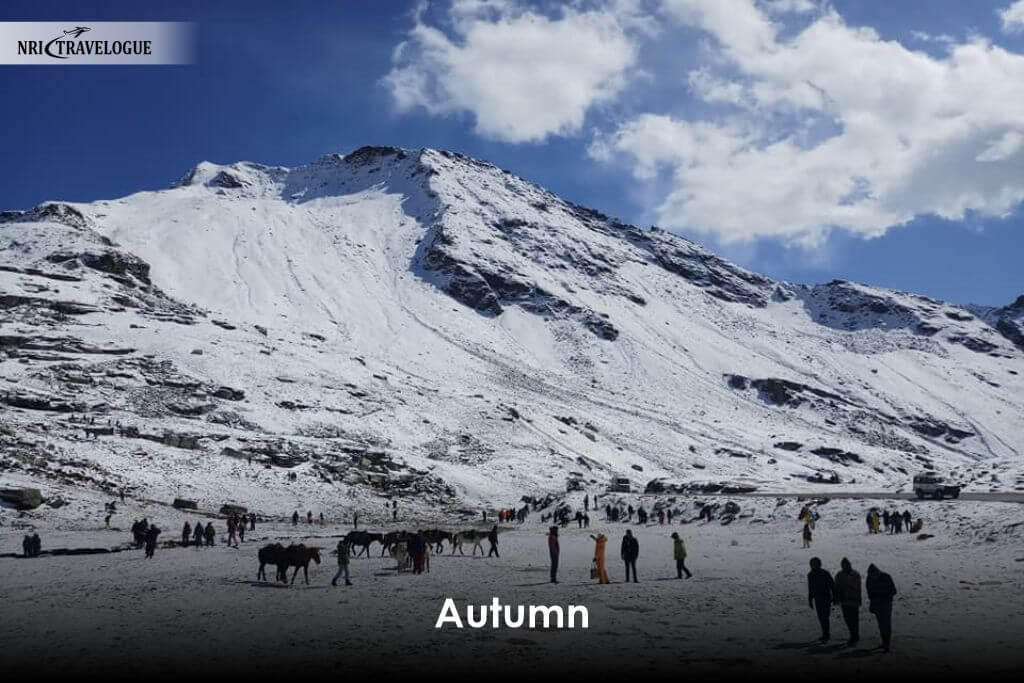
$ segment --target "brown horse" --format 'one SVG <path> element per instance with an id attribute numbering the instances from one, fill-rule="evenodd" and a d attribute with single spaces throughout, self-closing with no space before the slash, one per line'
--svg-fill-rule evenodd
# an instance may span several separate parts
<path id="1" fill-rule="evenodd" d="M 286 572 L 288 565 L 284 558 L 285 547 L 279 543 L 273 543 L 260 548 L 258 552 L 259 566 L 257 580 L 266 580 L 265 565 L 272 564 L 277 568 L 275 580 L 285 582 L 287 581 Z"/>
<path id="2" fill-rule="evenodd" d="M 266 564 L 274 564 L 277 568 L 275 579 L 287 584 L 287 569 L 293 566 L 295 570 L 290 583 L 293 585 L 299 569 L 302 568 L 304 572 L 305 583 L 309 585 L 308 572 L 309 561 L 313 560 L 319 565 L 321 560 L 319 547 L 307 547 L 301 544 L 284 547 L 278 543 L 265 546 L 259 550 L 258 556 L 260 563 L 258 578 L 266 579 L 264 568 Z"/>
<path id="3" fill-rule="evenodd" d="M 308 547 L 301 544 L 290 546 L 284 550 L 287 561 L 285 572 L 289 566 L 295 568 L 291 581 L 291 585 L 293 585 L 299 569 L 302 568 L 304 572 L 305 585 L 309 585 L 308 572 L 309 560 L 313 560 L 318 566 L 321 562 L 320 552 L 321 548 L 317 547 Z"/>

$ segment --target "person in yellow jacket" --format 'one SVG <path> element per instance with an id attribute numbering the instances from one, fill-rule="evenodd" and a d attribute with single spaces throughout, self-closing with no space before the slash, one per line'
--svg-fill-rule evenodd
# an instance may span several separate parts
<path id="1" fill-rule="evenodd" d="M 607 539 L 604 535 L 599 533 L 597 536 L 590 535 L 595 541 L 595 549 L 594 562 L 597 566 L 599 582 L 601 584 L 606 584 L 610 583 L 606 569 L 605 558 L 605 551 Z"/>
<path id="2" fill-rule="evenodd" d="M 677 579 L 682 579 L 684 571 L 687 579 L 691 578 L 692 574 L 685 564 L 686 553 L 686 549 L 683 541 L 675 531 L 671 536 L 674 540 L 674 558 L 676 563 L 677 573 Z"/>

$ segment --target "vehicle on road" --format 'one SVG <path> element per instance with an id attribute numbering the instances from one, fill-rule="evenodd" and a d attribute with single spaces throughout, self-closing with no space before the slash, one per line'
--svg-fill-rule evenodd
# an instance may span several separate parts
<path id="1" fill-rule="evenodd" d="M 940 500 L 948 496 L 954 498 L 958 498 L 961 490 L 961 486 L 956 484 L 947 484 L 942 476 L 932 473 L 924 473 L 916 475 L 913 479 L 913 490 L 919 499 L 923 499 L 929 497 Z"/>
<path id="2" fill-rule="evenodd" d="M 631 493 L 631 485 L 630 480 L 626 477 L 614 477 L 608 489 L 609 492 Z"/>

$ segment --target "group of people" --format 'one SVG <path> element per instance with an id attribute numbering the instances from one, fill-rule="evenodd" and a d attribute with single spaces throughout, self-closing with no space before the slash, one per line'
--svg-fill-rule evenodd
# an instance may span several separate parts
<path id="1" fill-rule="evenodd" d="M 525 505 L 521 508 L 511 507 L 498 510 L 498 521 L 501 523 L 506 523 L 515 521 L 521 524 L 524 523 L 529 513 L 529 505 Z M 486 516 L 484 518 L 486 522 Z"/>
<path id="2" fill-rule="evenodd" d="M 22 545 L 24 556 L 26 558 L 39 556 L 41 552 L 41 539 L 37 532 L 30 535 L 25 535 L 23 539 Z"/>
<path id="3" fill-rule="evenodd" d="M 182 545 L 186 548 L 189 544 L 190 537 L 194 540 L 194 545 L 197 549 L 206 546 L 214 546 L 216 534 L 213 524 L 209 522 L 204 526 L 201 521 L 197 521 L 195 527 L 191 527 L 186 520 L 182 530 Z"/>
<path id="4" fill-rule="evenodd" d="M 923 520 L 919 519 L 914 521 L 908 509 L 903 512 L 885 510 L 880 515 L 877 508 L 873 508 L 867 513 L 866 520 L 869 534 L 882 533 L 883 526 L 885 532 L 891 534 L 898 534 L 903 532 L 918 533 L 923 527 Z"/>
<path id="5" fill-rule="evenodd" d="M 291 517 L 293 526 L 297 526 L 300 518 L 298 511 L 296 509 Z M 312 525 L 314 521 L 313 511 L 307 511 L 306 516 L 306 520 L 307 524 Z M 319 517 L 319 522 L 321 526 L 325 525 L 325 518 L 323 512 L 320 512 Z M 250 519 L 254 521 L 254 515 L 250 515 Z"/>
<path id="6" fill-rule="evenodd" d="M 823 568 L 821 560 L 815 557 L 810 560 L 811 571 L 807 575 L 809 606 L 816 611 L 821 629 L 820 643 L 827 643 L 831 637 L 830 626 L 832 606 L 839 605 L 849 633 L 848 645 L 852 647 L 859 642 L 859 612 L 862 602 L 861 577 L 847 558 L 842 558 L 840 571 L 833 576 Z M 869 610 L 876 618 L 884 652 L 890 652 L 892 625 L 892 603 L 897 591 L 891 576 L 870 563 L 864 584 L 869 604 Z"/>
<path id="7" fill-rule="evenodd" d="M 606 520 L 613 522 L 623 521 L 628 523 L 632 521 L 634 513 L 636 514 L 638 523 L 643 524 L 647 524 L 651 519 L 651 514 L 642 506 L 636 509 L 630 504 L 624 509 L 609 504 L 605 506 Z M 672 523 L 673 514 L 671 509 L 659 509 L 655 514 L 658 524 L 663 526 L 667 520 L 668 525 Z"/>
<path id="8" fill-rule="evenodd" d="M 155 524 L 150 524 L 145 517 L 141 520 L 135 520 L 131 526 L 131 530 L 136 548 L 145 547 L 145 556 L 148 560 L 153 557 L 155 552 L 158 537 L 161 531 Z"/>
<path id="9" fill-rule="evenodd" d="M 244 538 L 247 525 L 250 531 L 255 531 L 256 525 L 256 517 L 254 513 L 250 513 L 247 515 L 243 514 L 234 514 L 229 517 L 227 521 L 228 539 L 228 545 L 238 547 L 239 541 L 244 542 Z"/>
<path id="10" fill-rule="evenodd" d="M 630 529 L 626 529 L 621 544 L 620 556 L 625 566 L 625 581 L 629 582 L 631 576 L 634 583 L 638 582 L 636 564 L 639 557 L 639 542 Z M 600 584 L 610 584 L 606 563 L 606 548 L 608 540 L 604 533 L 590 536 L 595 542 L 595 548 L 591 572 L 591 578 L 597 579 Z M 550 563 L 550 582 L 558 584 L 557 576 L 559 567 L 560 545 L 557 526 L 551 526 L 547 535 Z M 693 577 L 685 562 L 687 554 L 685 544 L 676 531 L 670 535 L 673 540 L 673 557 L 676 563 L 677 578 L 682 580 L 684 572 L 687 579 Z M 496 545 L 496 538 L 492 543 Z"/>

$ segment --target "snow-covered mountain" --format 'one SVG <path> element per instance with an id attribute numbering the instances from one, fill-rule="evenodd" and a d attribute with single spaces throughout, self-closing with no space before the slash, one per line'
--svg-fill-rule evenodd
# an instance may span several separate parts
<path id="1" fill-rule="evenodd" d="M 0 448 L 0 485 L 34 482 L 47 491 L 129 490 L 162 501 L 178 495 L 212 506 L 231 500 L 267 512 L 380 505 L 378 496 L 398 496 L 418 505 L 512 504 L 523 495 L 565 490 L 569 479 L 604 486 L 612 476 L 628 476 L 636 486 L 783 490 L 820 489 L 824 483 L 865 490 L 907 488 L 914 472 L 934 468 L 983 490 L 1024 490 L 1024 300 L 1004 309 L 967 309 L 920 296 L 838 281 L 816 286 L 791 285 L 746 271 L 671 233 L 636 228 L 569 202 L 493 165 L 445 151 L 364 148 L 292 169 L 248 163 L 198 165 L 170 189 L 91 203 L 46 203 L 28 211 L 0 213 Z"/>

